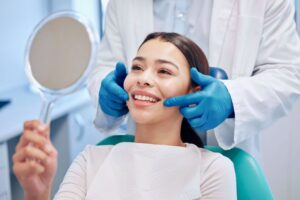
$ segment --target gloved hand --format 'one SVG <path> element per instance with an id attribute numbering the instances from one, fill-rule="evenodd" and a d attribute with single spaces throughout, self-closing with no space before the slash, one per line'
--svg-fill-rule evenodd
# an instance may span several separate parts
<path id="1" fill-rule="evenodd" d="M 128 113 L 128 109 L 126 105 L 126 102 L 129 98 L 127 93 L 124 89 L 123 87 L 124 81 L 127 75 L 127 73 L 126 68 L 124 64 L 120 62 L 119 61 L 116 65 L 116 69 L 108 74 L 102 81 L 99 93 L 99 103 L 102 110 L 105 114 L 115 117 L 120 117 Z"/>
<path id="2" fill-rule="evenodd" d="M 191 77 L 193 81 L 201 87 L 201 90 L 188 95 L 173 97 L 168 99 L 164 101 L 164 105 L 168 107 L 173 106 L 179 106 L 181 114 L 187 119 L 190 124 L 195 130 L 204 131 L 215 128 L 227 118 L 234 113 L 231 97 L 225 85 L 221 81 L 209 76 L 199 73 L 195 68 L 191 68 Z"/>

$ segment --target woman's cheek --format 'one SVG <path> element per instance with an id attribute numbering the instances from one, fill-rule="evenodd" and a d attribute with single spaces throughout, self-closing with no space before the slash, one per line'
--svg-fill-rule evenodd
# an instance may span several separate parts
<path id="1" fill-rule="evenodd" d="M 132 86 L 132 81 L 133 83 L 131 73 L 129 73 L 126 77 L 124 81 L 124 82 L 123 86 L 126 92 L 129 92 L 130 87 Z"/>
<path id="2" fill-rule="evenodd" d="M 178 82 L 177 81 L 175 82 L 170 83 L 172 82 L 170 82 L 164 85 L 162 90 L 163 92 L 164 97 L 167 98 L 173 97 L 176 96 L 183 95 L 187 94 L 187 90 L 188 91 L 186 86 L 184 86 Z"/>

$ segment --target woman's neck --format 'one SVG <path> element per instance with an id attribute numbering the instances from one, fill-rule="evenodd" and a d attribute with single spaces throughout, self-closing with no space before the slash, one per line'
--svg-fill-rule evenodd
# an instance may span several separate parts
<path id="1" fill-rule="evenodd" d="M 158 144 L 164 145 L 179 146 L 185 146 L 182 141 L 180 135 L 181 128 L 182 118 L 178 118 L 180 119 L 172 120 L 168 120 L 160 122 L 153 124 L 136 124 L 135 138 L 135 142 L 139 143 Z"/>

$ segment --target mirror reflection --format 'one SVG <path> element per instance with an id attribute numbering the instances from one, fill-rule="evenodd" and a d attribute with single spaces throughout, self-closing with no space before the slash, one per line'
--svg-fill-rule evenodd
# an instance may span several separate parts
<path id="1" fill-rule="evenodd" d="M 92 46 L 89 35 L 85 26 L 76 19 L 72 18 L 69 16 L 62 16 L 49 21 L 37 31 L 36 35 L 35 35 L 29 50 L 29 63 L 33 77 L 37 82 L 48 89 L 57 90 L 69 87 L 77 81 L 84 73 L 89 64 L 91 56 L 91 46 Z"/>

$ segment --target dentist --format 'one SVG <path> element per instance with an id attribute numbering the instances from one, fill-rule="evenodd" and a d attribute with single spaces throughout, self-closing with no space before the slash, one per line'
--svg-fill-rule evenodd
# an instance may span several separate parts
<path id="1" fill-rule="evenodd" d="M 237 146 L 259 158 L 259 142 L 260 132 L 282 116 L 286 115 L 300 95 L 300 40 L 295 28 L 293 0 L 253 0 L 247 1 L 235 0 L 209 1 L 201 0 L 175 0 L 110 0 L 107 10 L 105 26 L 105 35 L 99 49 L 98 66 L 91 75 L 89 81 L 89 87 L 90 93 L 97 106 L 95 125 L 101 130 L 105 131 L 112 130 L 122 123 L 128 111 L 126 104 L 128 95 L 123 88 L 123 83 L 127 74 L 125 65 L 128 66 L 131 62 L 140 43 L 147 34 L 154 31 L 177 32 L 190 38 L 202 47 L 208 59 L 210 66 L 217 66 L 223 68 L 229 76 L 229 80 L 221 81 L 199 73 L 193 77 L 194 82 L 200 86 L 202 90 L 193 94 L 170 98 L 164 102 L 164 106 L 179 106 L 182 114 L 189 122 L 194 129 L 213 132 L 218 143 L 222 148 L 227 149 Z M 128 132 L 133 134 L 134 126 L 129 126 Z M 189 107 L 192 103 L 197 106 Z M 129 120 L 129 125 L 133 123 Z"/>

